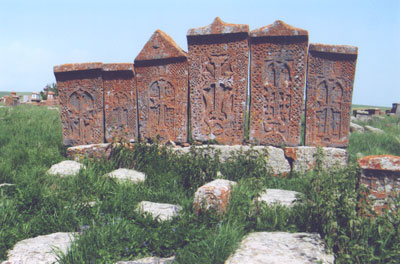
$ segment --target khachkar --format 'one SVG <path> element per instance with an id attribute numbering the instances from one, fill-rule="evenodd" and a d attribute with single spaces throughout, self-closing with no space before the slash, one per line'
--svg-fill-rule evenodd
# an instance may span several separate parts
<path id="1" fill-rule="evenodd" d="M 300 144 L 301 119 L 303 103 L 308 40 L 308 31 L 293 27 L 278 20 L 273 24 L 251 31 L 250 35 L 251 45 L 251 75 L 250 132 L 250 143 L 279 146 L 285 145 L 290 146 L 296 146 Z"/>
<path id="2" fill-rule="evenodd" d="M 214 140 L 221 144 L 231 145 L 244 143 L 244 130 L 248 73 L 248 62 L 249 46 L 248 39 L 250 26 L 241 24 L 228 24 L 223 22 L 217 17 L 212 24 L 201 28 L 190 29 L 187 34 L 189 54 L 189 78 L 191 113 L 191 131 L 193 140 L 202 142 Z"/>
<path id="3" fill-rule="evenodd" d="M 141 140 L 155 139 L 157 136 L 162 143 L 171 140 L 177 143 L 182 143 L 187 142 L 188 116 L 188 82 L 187 55 L 168 35 L 157 29 L 146 44 L 135 60 L 136 77 L 138 94 L 139 133 Z"/>
<path id="4" fill-rule="evenodd" d="M 137 140 L 137 123 L 136 90 L 134 78 L 134 65 L 131 63 L 112 63 L 112 64 L 103 64 L 103 72 L 104 102 L 105 136 L 106 142 L 118 141 L 122 139 L 128 141 Z"/>
<path id="5" fill-rule="evenodd" d="M 77 145 L 98 143 L 102 143 L 104 139 L 103 99 L 102 63 L 83 63 L 81 64 L 66 64 L 54 67 L 54 71 L 59 92 L 64 145 Z"/>
<path id="6" fill-rule="evenodd" d="M 305 144 L 312 146 L 341 147 L 347 147 L 348 143 L 353 84 L 357 57 L 358 47 L 314 44 L 310 44 L 309 48 L 306 96 L 306 115 Z"/>

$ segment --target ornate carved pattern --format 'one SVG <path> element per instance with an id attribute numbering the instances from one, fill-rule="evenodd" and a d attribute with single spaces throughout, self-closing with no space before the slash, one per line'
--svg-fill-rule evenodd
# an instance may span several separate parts
<path id="1" fill-rule="evenodd" d="M 287 36 L 264 36 L 273 29 L 277 29 L 276 23 L 268 26 L 269 30 L 262 31 L 263 28 L 251 32 L 252 39 L 251 54 L 251 93 L 250 116 L 250 142 L 257 144 L 280 146 L 282 145 L 293 146 L 297 146 L 300 142 L 301 118 L 303 102 L 305 78 L 305 69 L 308 43 L 307 36 L 307 32 L 302 32 L 302 36 L 293 35 Z M 278 25 L 280 32 L 288 33 L 286 31 L 294 29 L 288 25 L 279 22 Z"/>
<path id="2" fill-rule="evenodd" d="M 354 53 L 337 52 L 342 47 L 349 49 L 351 48 L 344 46 L 325 46 L 325 51 L 318 50 L 322 45 L 311 45 L 309 56 L 307 82 L 306 122 L 305 141 L 306 145 L 333 147 L 347 147 L 349 131 L 351 101 L 356 59 L 356 49 Z"/>

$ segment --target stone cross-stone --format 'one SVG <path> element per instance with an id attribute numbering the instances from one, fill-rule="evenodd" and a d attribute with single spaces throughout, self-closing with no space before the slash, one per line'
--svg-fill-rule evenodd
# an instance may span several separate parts
<path id="1" fill-rule="evenodd" d="M 135 60 L 135 65 L 138 95 L 139 135 L 142 140 L 148 140 L 158 137 L 161 142 L 165 142 L 171 140 L 178 143 L 183 143 L 187 142 L 188 110 L 188 85 L 187 54 L 165 33 L 157 29 L 146 44 Z"/>
<path id="2" fill-rule="evenodd" d="M 250 35 L 251 41 L 251 78 L 250 82 L 251 88 L 250 119 L 250 143 L 279 146 L 283 145 L 296 146 L 300 144 L 301 119 L 304 92 L 305 72 L 308 43 L 308 31 L 293 27 L 278 20 L 274 24 L 251 31 Z"/>
<path id="3" fill-rule="evenodd" d="M 243 143 L 244 139 L 244 130 L 248 73 L 248 61 L 249 45 L 248 41 L 249 29 L 249 25 L 235 24 L 227 24 L 217 17 L 212 24 L 201 28 L 190 29 L 187 34 L 189 54 L 189 78 L 190 94 L 192 139 L 198 141 L 204 142 L 216 139 L 217 143 L 230 145 Z"/>
<path id="4" fill-rule="evenodd" d="M 353 85 L 358 47 L 333 45 L 310 44 L 309 50 L 308 63 L 306 101 L 306 113 L 305 144 L 311 146 L 342 147 L 347 147 L 350 128 L 350 116 Z"/>
<path id="5" fill-rule="evenodd" d="M 61 114 L 63 133 L 64 145 L 77 145 L 97 143 L 102 143 L 104 140 L 103 96 L 102 63 L 83 63 L 79 64 L 66 64 L 53 67 L 59 91 Z"/>
<path id="6" fill-rule="evenodd" d="M 136 89 L 134 77 L 134 65 L 131 63 L 115 63 L 111 64 L 103 64 L 104 105 L 105 131 L 105 138 L 107 142 L 123 139 L 127 141 L 137 140 L 137 124 Z"/>

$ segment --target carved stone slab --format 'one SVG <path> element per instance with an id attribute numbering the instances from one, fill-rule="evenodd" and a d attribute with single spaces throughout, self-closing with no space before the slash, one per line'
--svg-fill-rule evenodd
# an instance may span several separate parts
<path id="1" fill-rule="evenodd" d="M 203 142 L 213 140 L 226 145 L 241 144 L 244 139 L 244 130 L 248 73 L 248 67 L 249 45 L 248 41 L 249 29 L 248 25 L 224 23 L 221 19 L 217 17 L 212 24 L 205 27 L 190 29 L 187 34 L 189 54 L 189 67 L 192 139 Z"/>
<path id="2" fill-rule="evenodd" d="M 353 84 L 358 50 L 357 47 L 315 44 L 310 44 L 308 60 L 306 107 L 306 115 L 305 144 L 310 146 L 347 147 L 350 128 L 350 112 L 351 108 Z"/>
<path id="3" fill-rule="evenodd" d="M 102 63 L 83 63 L 79 64 L 66 64 L 53 67 L 59 92 L 61 114 L 63 133 L 63 140 L 65 145 L 79 145 L 86 144 L 103 143 L 104 139 L 103 97 Z"/>
<path id="4" fill-rule="evenodd" d="M 138 95 L 139 130 L 140 140 L 155 139 L 157 136 L 162 143 L 171 140 L 178 143 L 183 143 L 187 142 L 188 116 L 188 83 L 187 54 L 174 42 L 172 38 L 160 30 L 156 30 L 135 60 L 135 65 Z"/>
<path id="5" fill-rule="evenodd" d="M 113 64 L 103 64 L 104 105 L 105 123 L 105 137 L 107 142 L 123 139 L 128 141 L 137 139 L 137 121 L 136 92 L 134 76 L 134 65 L 129 63 L 118 63 Z"/>
<path id="6" fill-rule="evenodd" d="M 308 31 L 293 27 L 278 20 L 273 24 L 251 31 L 250 35 L 251 39 L 251 91 L 250 124 L 250 143 L 279 146 L 283 145 L 296 146 L 300 143 L 301 119 L 304 93 L 306 61 L 307 57 L 308 39 Z"/>

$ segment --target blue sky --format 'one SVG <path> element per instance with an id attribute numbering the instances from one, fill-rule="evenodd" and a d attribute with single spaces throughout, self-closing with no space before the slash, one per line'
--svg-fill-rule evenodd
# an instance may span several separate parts
<path id="1" fill-rule="evenodd" d="M 400 0 L 343 0 L 292 0 L 273 1 L 267 0 L 235 0 L 161 1 L 157 0 L 127 1 L 118 0 L 102 1 L 71 0 L 67 1 L 22 0 L 0 0 L 0 91 L 40 91 L 46 84 L 54 82 L 53 66 L 58 64 L 95 61 L 106 62 L 132 62 L 156 29 L 161 29 L 173 38 L 183 49 L 187 51 L 186 34 L 189 28 L 205 26 L 211 23 L 216 16 L 229 23 L 248 24 L 251 30 L 270 24 L 279 19 L 291 25 L 308 30 L 310 43 L 317 43 L 358 46 L 359 50 L 353 96 L 353 103 L 383 106 L 390 106 L 394 102 L 400 102 L 400 87 L 399 83 L 400 69 Z"/>

